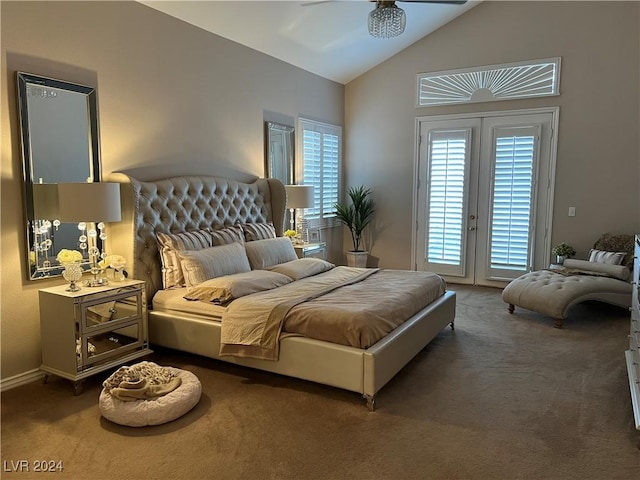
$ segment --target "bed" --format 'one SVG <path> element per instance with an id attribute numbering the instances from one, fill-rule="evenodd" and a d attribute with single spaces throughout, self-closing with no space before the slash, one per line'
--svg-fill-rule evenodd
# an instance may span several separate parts
<path id="1" fill-rule="evenodd" d="M 338 343 L 330 339 L 311 338 L 304 334 L 287 332 L 288 318 L 275 328 L 275 352 L 256 354 L 233 345 L 225 351 L 231 327 L 223 326 L 236 309 L 236 304 L 251 303 L 248 299 L 254 295 L 271 295 L 263 290 L 226 302 L 215 302 L 195 299 L 186 301 L 184 288 L 166 288 L 168 260 L 158 238 L 163 234 L 175 237 L 184 232 L 209 230 L 214 232 L 225 231 L 239 226 L 254 227 L 269 225 L 275 233 L 275 237 L 250 239 L 243 244 L 257 247 L 247 257 L 259 260 L 261 244 L 277 243 L 283 248 L 283 230 L 286 201 L 284 185 L 278 180 L 261 178 L 248 182 L 206 175 L 173 177 L 157 180 L 139 180 L 123 173 L 113 177 L 122 183 L 123 222 L 111 225 L 112 252 L 124 255 L 129 260 L 128 271 L 134 278 L 146 281 L 146 298 L 150 307 L 148 315 L 149 337 L 151 344 L 200 355 L 244 366 L 311 381 L 359 393 L 364 397 L 370 410 L 374 410 L 376 393 L 422 349 L 449 324 L 453 330 L 455 313 L 455 293 L 444 289 L 418 309 L 389 328 L 382 338 L 356 345 Z M 347 280 L 344 286 L 320 287 L 335 293 L 342 288 L 361 288 L 365 292 L 391 281 L 383 275 L 401 276 L 422 274 L 426 272 L 392 271 L 343 267 L 328 268 L 317 275 L 360 276 L 371 277 L 379 284 L 370 287 L 354 286 L 371 279 Z M 199 253 L 181 255 L 182 266 L 203 265 L 196 262 Z M 196 268 L 188 271 L 185 266 L 183 276 L 192 280 L 203 273 Z M 293 284 L 316 283 L 315 277 L 302 277 Z M 303 309 L 306 304 L 295 301 L 288 308 Z M 222 251 L 221 248 L 205 248 L 201 252 Z M 317 305 L 307 306 L 307 312 L 317 310 Z M 309 302 L 320 296 L 311 292 Z M 293 289 L 289 284 L 276 288 Z M 262 269 L 252 263 L 251 270 Z M 270 270 L 281 264 L 276 260 Z M 413 284 L 416 276 L 404 284 Z M 394 314 L 396 307 L 388 306 Z"/>

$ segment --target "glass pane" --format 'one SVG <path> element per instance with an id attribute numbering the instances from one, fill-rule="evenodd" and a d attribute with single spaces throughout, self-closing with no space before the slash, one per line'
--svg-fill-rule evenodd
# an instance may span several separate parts
<path id="1" fill-rule="evenodd" d="M 339 199 L 340 141 L 339 128 L 326 125 L 317 125 L 308 121 L 300 121 L 300 128 L 302 135 L 302 142 L 303 184 L 314 186 L 314 207 L 306 209 L 304 215 L 307 220 L 320 220 L 335 216 L 334 207 Z"/>
<path id="2" fill-rule="evenodd" d="M 443 132 L 432 136 L 429 163 L 429 183 L 427 233 L 428 237 L 426 258 L 429 263 L 445 264 L 458 266 L 462 264 L 463 250 L 463 237 L 466 157 L 467 159 L 467 143 L 466 132 Z"/>
<path id="3" fill-rule="evenodd" d="M 491 268 L 526 271 L 529 265 L 531 209 L 532 205 L 533 169 L 535 141 L 535 137 L 531 135 L 524 136 L 505 136 L 496 138 L 495 145 L 496 150 L 494 180 L 491 232 L 491 244 L 490 253 Z"/>

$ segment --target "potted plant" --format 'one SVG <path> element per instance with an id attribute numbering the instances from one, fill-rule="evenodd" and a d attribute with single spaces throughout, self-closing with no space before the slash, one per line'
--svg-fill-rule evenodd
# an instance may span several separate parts
<path id="1" fill-rule="evenodd" d="M 348 206 L 339 203 L 335 204 L 336 214 L 337 218 L 345 225 L 349 228 L 353 244 L 353 250 L 347 252 L 347 265 L 361 267 L 366 267 L 368 256 L 368 251 L 361 249 L 362 237 L 363 232 L 372 220 L 375 209 L 374 202 L 370 197 L 371 193 L 370 189 L 363 186 L 357 187 L 350 187 L 347 192 L 351 202 Z"/>
<path id="2" fill-rule="evenodd" d="M 565 259 L 572 256 L 576 254 L 575 249 L 571 246 L 563 242 L 555 246 L 552 251 L 552 254 L 556 256 L 557 264 L 563 264 Z"/>

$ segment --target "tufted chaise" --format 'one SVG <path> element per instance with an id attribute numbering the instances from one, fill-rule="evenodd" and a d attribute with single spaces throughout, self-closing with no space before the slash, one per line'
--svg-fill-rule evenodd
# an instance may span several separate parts
<path id="1" fill-rule="evenodd" d="M 589 300 L 595 300 L 627 308 L 631 305 L 631 285 L 628 280 L 630 276 L 628 268 L 633 264 L 633 235 L 618 235 L 604 234 L 594 245 L 594 249 L 615 252 L 625 252 L 626 256 L 621 266 L 606 265 L 578 260 L 567 260 L 563 269 L 552 269 L 536 271 L 525 274 L 509 283 L 502 293 L 503 300 L 509 304 L 509 313 L 514 313 L 516 306 L 554 317 L 556 328 L 562 328 L 564 319 L 567 319 L 568 312 L 573 305 Z"/>

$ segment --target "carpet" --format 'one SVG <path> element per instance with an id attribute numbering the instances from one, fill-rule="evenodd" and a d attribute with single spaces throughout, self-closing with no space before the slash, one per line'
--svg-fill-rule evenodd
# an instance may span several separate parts
<path id="1" fill-rule="evenodd" d="M 456 331 L 447 328 L 378 393 L 375 412 L 369 412 L 359 394 L 167 350 L 158 351 L 146 359 L 190 371 L 199 377 L 203 388 L 200 404 L 184 416 L 165 425 L 137 428 L 118 426 L 101 417 L 98 406 L 100 385 L 109 372 L 87 379 L 84 393 L 73 397 L 70 383 L 54 377 L 46 385 L 36 382 L 4 392 L 1 397 L 3 478 L 130 479 L 599 479 L 640 479 L 639 436 L 634 427 L 624 356 L 630 319 L 625 310 L 591 301 L 573 308 L 563 330 L 553 329 L 553 319 L 520 309 L 510 316 L 498 289 L 451 285 L 457 293 Z M 33 472 L 34 463 L 45 459 L 61 465 L 63 470 L 48 474 Z M 18 460 L 26 460 L 30 471 L 13 472 Z"/>

